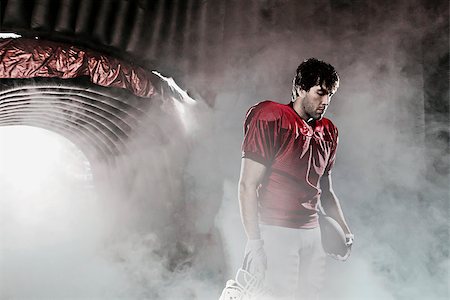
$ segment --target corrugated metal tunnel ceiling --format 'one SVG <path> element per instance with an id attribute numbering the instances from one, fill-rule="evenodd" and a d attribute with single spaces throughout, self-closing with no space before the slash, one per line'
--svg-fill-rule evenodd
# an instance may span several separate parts
<path id="1" fill-rule="evenodd" d="M 139 125 L 150 105 L 158 96 L 159 79 L 150 72 L 158 59 L 159 66 L 168 65 L 165 51 L 180 30 L 187 30 L 191 41 L 195 41 L 195 35 L 199 34 L 197 18 L 191 19 L 198 12 L 199 1 L 184 1 L 172 3 L 168 1 L 156 1 L 34 0 L 1 0 L 1 32 L 12 32 L 20 34 L 22 38 L 0 40 L 0 126 L 13 125 L 27 125 L 39 127 L 59 133 L 77 144 L 88 156 L 106 159 L 122 153 L 127 148 L 127 138 Z M 177 18 L 172 11 L 180 13 L 177 22 L 163 22 L 164 18 Z M 190 59 L 191 64 L 196 60 Z"/>
<path id="2" fill-rule="evenodd" d="M 0 97 L 0 125 L 27 125 L 39 127 L 57 132 L 71 140 L 90 156 L 103 159 L 117 155 L 125 150 L 127 137 L 136 128 L 147 109 L 155 90 L 147 71 L 124 62 L 90 51 L 86 51 L 70 45 L 24 38 L 18 39 L 6 39 L 0 42 L 0 75 L 8 79 L 2 79 Z"/>

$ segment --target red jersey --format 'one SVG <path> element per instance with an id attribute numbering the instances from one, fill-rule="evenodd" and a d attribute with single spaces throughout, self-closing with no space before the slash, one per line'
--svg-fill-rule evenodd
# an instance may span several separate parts
<path id="1" fill-rule="evenodd" d="M 318 220 L 317 207 L 321 192 L 319 185 L 319 180 L 323 174 L 329 174 L 334 163 L 338 141 L 338 130 L 329 119 L 323 118 L 308 125 L 295 111 L 292 104 L 282 104 L 270 101 L 263 101 L 251 107 L 247 113 L 244 125 L 244 140 L 242 146 L 242 157 L 252 159 L 265 165 L 267 169 L 264 179 L 258 189 L 258 199 L 260 218 L 260 222 L 264 224 L 295 228 L 313 228 L 318 226 Z"/>

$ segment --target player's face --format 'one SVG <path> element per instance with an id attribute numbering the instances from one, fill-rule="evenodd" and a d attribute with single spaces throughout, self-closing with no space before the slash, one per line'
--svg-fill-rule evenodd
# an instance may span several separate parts
<path id="1" fill-rule="evenodd" d="M 303 110 L 307 117 L 316 120 L 320 120 L 324 115 L 333 95 L 336 91 L 336 89 L 329 91 L 325 87 L 318 85 L 311 87 L 309 91 L 302 91 L 304 96 L 302 102 Z"/>

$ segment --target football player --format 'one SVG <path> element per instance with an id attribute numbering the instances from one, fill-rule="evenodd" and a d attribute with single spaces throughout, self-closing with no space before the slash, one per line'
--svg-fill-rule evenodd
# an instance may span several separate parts
<path id="1" fill-rule="evenodd" d="M 300 63 L 293 81 L 292 100 L 288 105 L 270 101 L 263 101 L 251 107 L 247 113 L 244 124 L 244 140 L 242 146 L 242 158 L 239 185 L 239 200 L 241 217 L 248 240 L 245 249 L 244 263 L 242 269 L 254 276 L 258 282 L 263 281 L 275 299 L 318 299 L 324 278 L 325 252 L 322 246 L 319 222 L 319 212 L 322 206 L 324 213 L 336 221 L 341 232 L 345 253 L 339 252 L 334 257 L 343 260 L 347 258 L 353 242 L 353 236 L 342 211 L 339 201 L 332 188 L 331 172 L 335 161 L 338 142 L 338 131 L 335 125 L 324 115 L 339 85 L 339 77 L 334 67 L 325 62 L 312 58 Z"/>

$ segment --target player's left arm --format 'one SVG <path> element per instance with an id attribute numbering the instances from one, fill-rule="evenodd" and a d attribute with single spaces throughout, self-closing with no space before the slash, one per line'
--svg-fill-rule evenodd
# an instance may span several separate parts
<path id="1" fill-rule="evenodd" d="M 320 182 L 320 186 L 322 191 L 321 196 L 321 204 L 325 214 L 331 217 L 339 223 L 345 234 L 347 239 L 351 239 L 351 243 L 353 239 L 353 235 L 345 219 L 339 200 L 334 191 L 332 185 L 332 181 L 331 174 L 324 174 L 321 178 Z"/>

